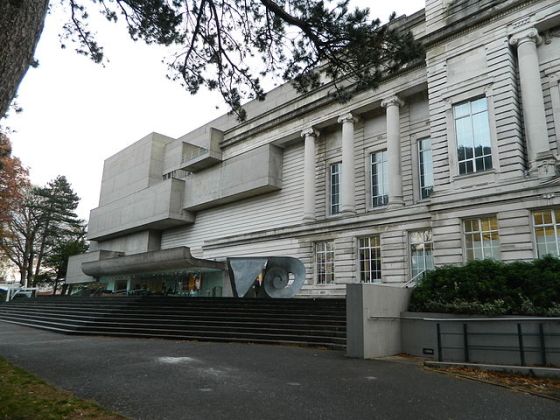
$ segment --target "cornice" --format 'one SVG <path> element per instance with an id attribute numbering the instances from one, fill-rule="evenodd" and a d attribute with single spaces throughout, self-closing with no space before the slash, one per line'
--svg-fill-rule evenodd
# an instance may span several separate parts
<path id="1" fill-rule="evenodd" d="M 477 15 L 470 15 L 456 21 L 422 38 L 423 43 L 427 49 L 436 47 L 448 41 L 460 38 L 466 34 L 478 29 L 490 21 L 494 21 L 523 9 L 527 5 L 534 4 L 536 0 L 515 0 L 502 2 L 496 5 L 489 4 L 487 8 L 482 10 Z"/>

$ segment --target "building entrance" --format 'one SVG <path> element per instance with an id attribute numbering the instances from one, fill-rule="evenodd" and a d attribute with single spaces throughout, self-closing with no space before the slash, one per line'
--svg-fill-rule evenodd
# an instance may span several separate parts
<path id="1" fill-rule="evenodd" d="M 182 271 L 143 273 L 125 275 L 105 276 L 101 277 L 100 281 L 106 285 L 106 289 L 110 290 L 114 293 L 132 295 L 176 296 L 203 297 L 219 297 L 223 296 L 224 278 L 223 272 L 219 271 L 198 271 L 180 270 Z"/>

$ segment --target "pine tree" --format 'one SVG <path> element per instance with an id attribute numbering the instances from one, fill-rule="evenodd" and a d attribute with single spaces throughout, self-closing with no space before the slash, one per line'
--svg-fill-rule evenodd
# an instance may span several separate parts
<path id="1" fill-rule="evenodd" d="M 175 52 L 168 61 L 171 79 L 176 80 L 193 95 L 202 87 L 218 91 L 241 120 L 246 116 L 241 103 L 250 99 L 262 100 L 265 96 L 261 83 L 263 76 L 293 82 L 299 92 L 317 88 L 326 79 L 332 85 L 331 93 L 338 99 L 344 101 L 356 91 L 376 87 L 383 76 L 399 70 L 412 60 L 423 58 L 423 50 L 409 33 L 398 28 L 398 23 L 391 21 L 389 25 L 381 25 L 380 20 L 370 18 L 368 9 L 349 8 L 349 0 L 185 0 L 60 0 L 69 18 L 62 30 L 63 47 L 74 45 L 77 53 L 88 56 L 97 63 L 104 60 L 103 46 L 96 41 L 95 33 L 89 26 L 89 16 L 97 11 L 110 21 L 122 20 L 133 40 L 142 40 L 147 43 L 171 46 Z M 42 30 L 48 0 L 33 1 L 5 0 L 0 2 L 0 46 L 0 74 L 5 75 L 0 83 L 0 118 L 4 115 L 20 81 L 32 60 L 33 52 Z"/>
<path id="2" fill-rule="evenodd" d="M 83 231 L 85 222 L 79 219 L 75 212 L 79 202 L 79 198 L 64 176 L 59 176 L 43 187 L 34 187 L 27 189 L 22 202 L 20 206 L 12 211 L 11 217 L 6 226 L 6 234 L 0 237 L 0 251 L 12 261 L 19 269 L 22 284 L 29 285 L 34 285 L 42 269 L 45 256 L 51 254 L 60 243 L 76 236 L 76 232 Z"/>
<path id="3" fill-rule="evenodd" d="M 69 231 L 61 238 L 56 242 L 49 252 L 45 254 L 43 265 L 43 271 L 38 277 L 50 283 L 53 283 L 53 296 L 57 291 L 59 282 L 66 277 L 69 257 L 87 252 L 88 247 L 88 243 L 86 239 L 86 232 L 85 223 L 81 223 L 73 229 Z"/>

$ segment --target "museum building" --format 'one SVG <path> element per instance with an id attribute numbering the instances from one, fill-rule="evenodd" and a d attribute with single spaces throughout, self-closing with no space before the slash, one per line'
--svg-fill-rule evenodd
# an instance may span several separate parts
<path id="1" fill-rule="evenodd" d="M 557 140 L 560 133 L 560 3 L 555 0 L 426 0 L 426 8 L 410 16 L 401 16 L 394 24 L 413 33 L 426 46 L 426 62 L 417 63 L 384 80 L 377 89 L 361 92 L 342 105 L 328 94 L 333 88 L 329 82 L 306 94 L 297 94 L 289 83 L 268 93 L 265 101 L 246 104 L 247 120 L 239 123 L 233 115 L 225 115 L 177 139 L 153 132 L 105 161 L 98 207 L 91 211 L 89 225 L 90 252 L 71 258 L 66 282 L 72 284 L 100 280 L 111 290 L 181 295 L 218 296 L 230 294 L 225 261 L 227 257 L 288 256 L 299 258 L 306 267 L 306 281 L 298 296 L 343 296 L 348 283 L 371 282 L 412 285 L 430 268 L 486 258 L 508 261 L 533 259 L 548 254 L 560 256 L 560 159 Z"/>

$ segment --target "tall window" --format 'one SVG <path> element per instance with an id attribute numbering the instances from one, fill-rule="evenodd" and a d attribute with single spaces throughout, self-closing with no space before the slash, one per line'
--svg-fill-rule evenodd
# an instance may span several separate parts
<path id="1" fill-rule="evenodd" d="M 410 232 L 409 238 L 411 250 L 411 274 L 413 279 L 418 278 L 423 272 L 434 269 L 433 256 L 433 250 L 432 231 L 429 229 L 426 230 Z"/>
<path id="2" fill-rule="evenodd" d="M 457 142 L 458 154 L 459 174 L 467 174 L 492 169 L 491 142 L 489 123 L 487 99 L 485 97 L 471 101 L 462 103 L 454 106 L 453 109 Z"/>
<path id="3" fill-rule="evenodd" d="M 330 214 L 338 214 L 340 210 L 340 182 L 341 162 L 337 162 L 330 165 Z"/>
<path id="4" fill-rule="evenodd" d="M 333 241 L 324 241 L 315 243 L 316 261 L 317 284 L 328 284 L 334 282 L 334 245 Z"/>
<path id="5" fill-rule="evenodd" d="M 535 235 L 538 257 L 540 258 L 546 255 L 560 256 L 560 209 L 549 209 L 545 210 L 538 210 L 533 213 L 533 218 Z"/>
<path id="6" fill-rule="evenodd" d="M 434 182 L 433 179 L 433 165 L 431 143 L 431 138 L 426 138 L 417 141 L 418 147 L 419 178 L 420 184 L 420 197 L 423 199 L 427 198 L 432 194 Z"/>
<path id="7" fill-rule="evenodd" d="M 483 218 L 464 220 L 465 244 L 467 261 L 486 259 L 499 259 L 499 235 L 497 222 L 497 218 L 494 216 Z"/>
<path id="8" fill-rule="evenodd" d="M 379 236 L 370 236 L 372 237 L 359 238 L 358 243 L 359 266 L 360 274 L 360 280 L 367 283 L 374 282 L 379 282 L 381 279 L 381 257 L 380 240 Z"/>
<path id="9" fill-rule="evenodd" d="M 382 206 L 388 204 L 388 193 L 389 189 L 388 182 L 388 175 L 387 152 L 386 150 L 370 154 L 371 164 L 371 187 L 372 207 Z"/>

